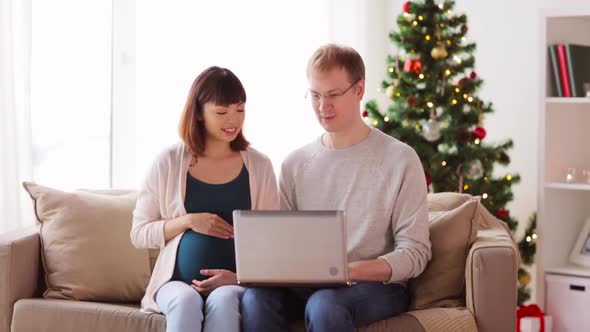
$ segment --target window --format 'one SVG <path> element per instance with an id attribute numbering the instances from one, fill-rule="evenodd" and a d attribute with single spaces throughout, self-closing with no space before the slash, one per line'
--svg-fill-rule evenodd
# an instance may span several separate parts
<path id="1" fill-rule="evenodd" d="M 33 0 L 31 104 L 34 179 L 40 183 L 62 189 L 115 187 L 120 188 L 137 188 L 150 163 L 163 148 L 178 141 L 177 124 L 191 84 L 200 72 L 213 64 L 229 68 L 242 80 L 248 96 L 245 134 L 255 147 L 270 157 L 276 170 L 289 152 L 318 136 L 322 131 L 304 94 L 308 87 L 306 75 L 307 59 L 318 46 L 334 40 L 354 46 L 365 34 L 362 17 L 354 9 L 365 8 L 358 3 L 329 0 L 303 0 L 294 2 L 225 0 L 204 2 L 188 0 L 176 0 L 167 2 L 126 0 L 89 2 L 66 0 L 47 1 Z"/>
<path id="2" fill-rule="evenodd" d="M 107 188 L 110 183 L 111 39 L 112 6 L 110 1 L 90 1 L 58 0 L 52 1 L 32 0 L 31 111 L 33 153 L 33 174 L 36 182 L 62 189 L 89 188 Z"/>

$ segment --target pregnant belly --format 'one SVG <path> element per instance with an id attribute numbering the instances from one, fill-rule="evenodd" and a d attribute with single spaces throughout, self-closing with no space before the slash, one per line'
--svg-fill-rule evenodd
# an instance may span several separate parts
<path id="1" fill-rule="evenodd" d="M 176 260 L 176 264 L 173 279 L 182 281 L 188 284 L 192 284 L 192 280 L 203 280 L 209 278 L 200 274 L 200 269 L 223 269 L 235 272 L 235 262 L 234 239 L 225 240 L 188 230 L 183 236 L 179 244 Z"/>

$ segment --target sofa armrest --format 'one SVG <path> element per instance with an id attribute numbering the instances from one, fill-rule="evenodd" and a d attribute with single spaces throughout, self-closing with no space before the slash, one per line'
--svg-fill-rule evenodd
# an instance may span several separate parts
<path id="1" fill-rule="evenodd" d="M 466 270 L 466 299 L 467 307 L 473 312 L 479 332 L 498 331 L 513 331 L 516 326 L 518 254 L 516 247 L 509 233 L 504 230 L 493 229 L 480 231 L 476 241 L 471 248 L 468 256 Z"/>
<path id="2" fill-rule="evenodd" d="M 38 283 L 40 255 L 40 239 L 38 227 L 29 227 L 0 235 L 0 331 L 10 331 L 10 328 L 14 303 L 20 299 L 33 297 L 38 287 Z"/>

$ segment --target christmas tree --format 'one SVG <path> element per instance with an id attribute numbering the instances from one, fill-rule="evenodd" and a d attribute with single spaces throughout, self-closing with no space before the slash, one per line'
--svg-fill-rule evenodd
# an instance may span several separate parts
<path id="1" fill-rule="evenodd" d="M 507 205 L 513 199 L 512 186 L 520 181 L 519 174 L 504 174 L 498 178 L 494 173 L 494 165 L 508 165 L 510 161 L 507 151 L 514 144 L 510 139 L 500 143 L 487 143 L 483 120 L 484 115 L 493 113 L 493 104 L 480 99 L 476 94 L 483 82 L 473 69 L 476 44 L 465 39 L 468 29 L 466 16 L 453 13 L 454 1 L 423 0 L 404 3 L 402 14 L 396 18 L 399 29 L 390 34 L 390 39 L 397 46 L 398 54 L 388 56 L 387 78 L 381 84 L 391 102 L 386 112 L 381 112 L 376 101 L 367 102 L 363 115 L 373 126 L 413 147 L 420 157 L 430 192 L 458 192 L 481 196 L 481 202 L 490 212 L 503 221 L 514 231 L 518 222 L 510 216 Z M 519 288 L 519 304 L 526 300 L 529 292 L 521 281 Z M 518 275 L 529 273 L 522 269 Z"/>
<path id="2" fill-rule="evenodd" d="M 533 214 L 530 218 L 522 239 L 518 244 L 519 251 L 521 256 L 522 264 L 529 266 L 533 264 L 536 251 L 536 241 L 537 237 L 536 230 L 536 214 Z M 520 267 L 518 271 L 518 281 L 519 285 L 518 292 L 518 304 L 520 305 L 531 298 L 530 289 L 527 287 L 531 280 L 530 274 L 524 267 Z"/>

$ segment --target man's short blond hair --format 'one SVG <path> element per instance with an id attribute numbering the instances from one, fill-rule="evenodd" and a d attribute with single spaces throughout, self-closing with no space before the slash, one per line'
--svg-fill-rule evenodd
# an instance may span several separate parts
<path id="1" fill-rule="evenodd" d="M 315 52 L 309 60 L 307 68 L 307 76 L 309 77 L 313 71 L 317 71 L 321 72 L 330 70 L 334 68 L 344 68 L 348 74 L 351 83 L 360 81 L 365 79 L 365 66 L 361 57 L 357 51 L 350 47 L 335 45 L 337 44 L 328 44 L 321 47 L 317 50 Z"/>

